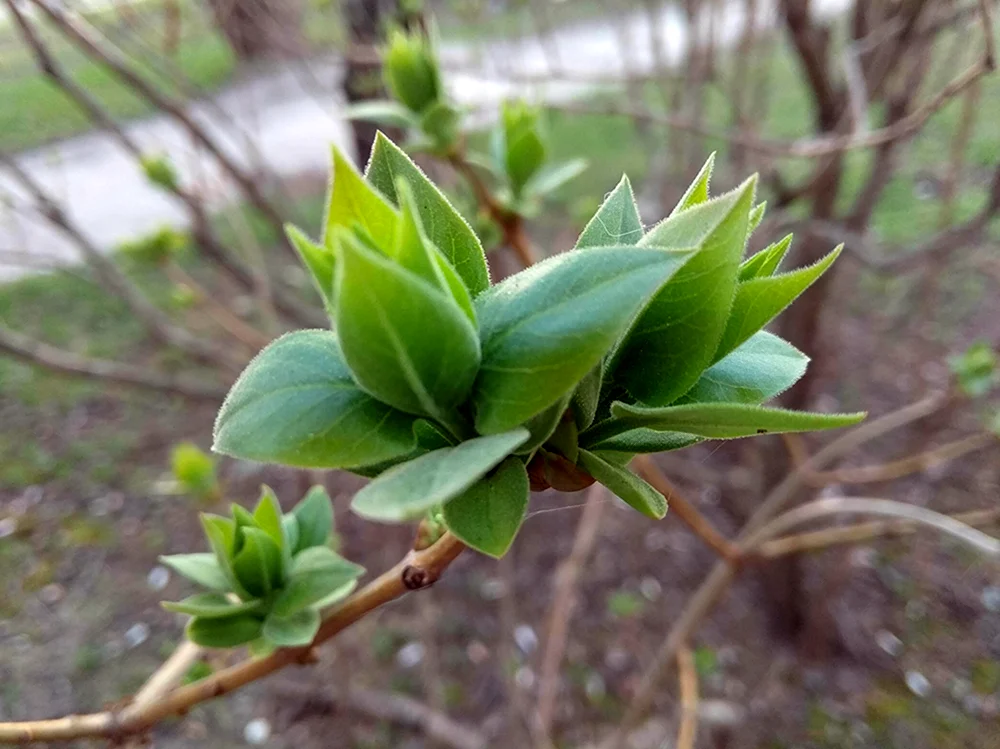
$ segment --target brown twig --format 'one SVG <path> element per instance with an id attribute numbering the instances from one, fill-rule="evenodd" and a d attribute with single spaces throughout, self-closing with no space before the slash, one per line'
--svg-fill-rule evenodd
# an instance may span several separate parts
<path id="1" fill-rule="evenodd" d="M 699 688 L 697 671 L 692 652 L 689 647 L 681 647 L 677 654 L 681 702 L 680 707 L 680 724 L 676 744 L 676 749 L 693 749 L 696 742 L 698 722 Z"/>
<path id="2" fill-rule="evenodd" d="M 178 646 L 167 660 L 160 666 L 135 695 L 130 704 L 131 709 L 142 710 L 154 703 L 177 685 L 190 670 L 193 665 L 202 657 L 204 651 L 201 647 L 186 640 Z"/>

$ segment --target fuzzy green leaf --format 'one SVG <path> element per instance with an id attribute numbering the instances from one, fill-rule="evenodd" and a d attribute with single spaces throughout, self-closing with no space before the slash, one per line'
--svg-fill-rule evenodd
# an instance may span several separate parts
<path id="1" fill-rule="evenodd" d="M 549 258 L 491 288 L 476 300 L 483 348 L 483 361 L 472 396 L 477 430 L 484 434 L 505 431 L 534 417 L 572 390 L 599 361 L 653 294 L 689 259 L 691 253 L 631 247 L 606 247 L 562 254 Z"/>
<path id="2" fill-rule="evenodd" d="M 337 280 L 336 315 L 338 334 L 344 356 L 357 382 L 381 401 L 407 412 L 434 417 L 447 423 L 450 413 L 469 393 L 480 362 L 479 340 L 475 328 L 456 302 L 427 282 L 370 249 L 347 232 L 339 232 L 336 244 L 340 269 Z"/>
<path id="3" fill-rule="evenodd" d="M 598 365 L 587 374 L 576 387 L 570 403 L 577 426 L 581 432 L 592 424 L 598 409 L 603 378 L 603 365 Z"/>
<path id="4" fill-rule="evenodd" d="M 787 253 L 794 236 L 790 234 L 780 240 L 766 247 L 755 254 L 742 263 L 739 270 L 739 281 L 744 282 L 755 278 L 772 276 Z"/>
<path id="5" fill-rule="evenodd" d="M 306 549 L 297 554 L 293 560 L 291 572 L 283 590 L 276 597 L 271 611 L 275 616 L 285 617 L 307 608 L 315 606 L 336 591 L 355 580 L 365 572 L 363 568 L 341 557 L 326 546 L 315 546 Z"/>
<path id="6" fill-rule="evenodd" d="M 726 439 L 773 433 L 801 432 L 844 427 L 858 423 L 865 417 L 866 413 L 840 414 L 826 414 L 794 411 L 743 404 L 718 403 L 690 404 L 658 408 L 647 408 L 617 402 L 612 405 L 612 413 L 619 433 L 631 428 L 645 427 L 658 430 L 683 432 L 714 439 Z"/>
<path id="7" fill-rule="evenodd" d="M 377 462 L 410 452 L 415 446 L 412 428 L 413 418 L 377 401 L 359 388 L 352 378 L 335 334 L 329 331 L 305 330 L 286 334 L 269 345 L 248 365 L 227 396 L 216 420 L 214 450 L 234 457 L 311 468 L 337 468 Z"/>
<path id="8" fill-rule="evenodd" d="M 805 373 L 809 359 L 792 345 L 780 338 L 764 331 L 759 331 L 750 338 L 704 372 L 692 389 L 677 402 L 726 402 L 759 404 L 780 394 L 790 387 Z"/>
<path id="9" fill-rule="evenodd" d="M 581 445 L 591 452 L 605 452 L 609 451 L 632 454 L 643 454 L 665 452 L 684 448 L 703 441 L 703 438 L 679 432 L 662 431 L 646 428 L 635 428 L 607 438 L 599 438 L 596 431 L 591 435 L 585 434 L 580 437 Z"/>
<path id="10" fill-rule="evenodd" d="M 298 534 L 297 542 L 294 547 L 296 553 L 300 552 L 307 548 L 326 545 L 333 530 L 334 515 L 332 502 L 325 488 L 321 486 L 313 486 L 304 496 L 302 500 L 293 508 L 292 513 L 297 522 Z"/>
<path id="11" fill-rule="evenodd" d="M 485 554 L 498 558 L 505 554 L 524 520 L 528 504 L 529 492 L 528 476 L 523 462 L 515 457 L 508 457 L 493 472 L 479 480 L 468 489 L 444 505 L 444 519 L 451 532 L 469 546 Z"/>
<path id="12" fill-rule="evenodd" d="M 272 613 L 265 619 L 262 634 L 266 641 L 276 647 L 295 647 L 307 645 L 311 642 L 320 628 L 321 619 L 319 611 L 314 609 L 304 609 L 286 616 L 279 616 Z"/>
<path id="13" fill-rule="evenodd" d="M 599 482 L 608 488 L 617 496 L 638 511 L 654 519 L 659 519 L 665 516 L 667 509 L 667 502 L 662 494 L 626 468 L 613 464 L 596 455 L 585 450 L 580 450 L 579 464 Z"/>
<path id="14" fill-rule="evenodd" d="M 482 246 L 468 223 L 441 192 L 409 157 L 382 133 L 378 133 L 365 174 L 368 181 L 395 204 L 400 205 L 395 184 L 400 177 L 410 186 L 422 224 L 427 236 L 459 275 L 473 297 L 490 286 L 488 269 Z"/>
<path id="15" fill-rule="evenodd" d="M 828 269 L 840 254 L 842 247 L 838 247 L 813 265 L 775 276 L 756 278 L 739 284 L 733 301 L 731 314 L 712 361 L 718 361 L 762 328 L 787 307 Z"/>
<path id="16" fill-rule="evenodd" d="M 652 247 L 696 247 L 695 254 L 674 277 L 662 287 L 629 330 L 609 365 L 613 380 L 640 401 L 653 405 L 666 405 L 687 391 L 711 362 L 726 325 L 735 292 L 737 271 L 745 243 L 748 212 L 753 200 L 755 181 L 752 177 L 735 191 L 681 212 L 660 223 L 644 236 L 639 244 Z"/>
<path id="17" fill-rule="evenodd" d="M 161 605 L 164 609 L 172 612 L 206 619 L 231 617 L 239 614 L 255 612 L 262 608 L 262 602 L 258 601 L 238 602 L 232 600 L 222 593 L 201 593 L 186 598 L 178 602 L 162 602 Z"/>
<path id="18" fill-rule="evenodd" d="M 196 617 L 190 620 L 185 631 L 188 639 L 194 643 L 203 647 L 223 649 L 237 647 L 248 643 L 260 637 L 262 632 L 262 621 L 256 616 L 249 614 L 242 614 L 236 616 L 224 618 L 206 618 Z"/>
<path id="19" fill-rule="evenodd" d="M 456 446 L 437 450 L 386 471 L 356 494 L 352 503 L 352 509 L 361 516 L 383 522 L 399 522 L 418 518 L 429 510 L 454 498 L 469 488 L 529 438 L 529 432 L 522 427 L 507 432 L 468 440 Z"/>
<path id="20" fill-rule="evenodd" d="M 669 216 L 674 216 L 693 207 L 703 204 L 709 200 L 709 190 L 711 177 L 714 167 L 715 154 L 713 151 L 701 169 L 680 199 Z"/>
<path id="21" fill-rule="evenodd" d="M 351 162 L 337 147 L 333 148 L 333 172 L 324 225 L 323 242 L 327 247 L 333 247 L 335 229 L 339 227 L 351 229 L 358 225 L 368 234 L 378 247 L 391 247 L 399 218 L 395 209 L 364 179 Z"/>
<path id="22" fill-rule="evenodd" d="M 315 286 L 328 311 L 332 309 L 333 284 L 335 271 L 335 257 L 331 248 L 314 242 L 305 234 L 292 224 L 285 224 L 286 236 L 299 255 L 303 263 L 309 272 Z"/>
<path id="23" fill-rule="evenodd" d="M 643 236 L 643 227 L 631 185 L 627 176 L 623 175 L 620 181 L 585 227 L 576 244 L 577 249 L 592 247 L 624 245 L 636 245 Z"/>
<path id="24" fill-rule="evenodd" d="M 182 576 L 203 587 L 220 592 L 228 591 L 231 587 L 214 553 L 192 553 L 190 554 L 179 554 L 159 557 L 160 562 L 169 567 Z"/>
<path id="25" fill-rule="evenodd" d="M 767 201 L 763 201 L 751 209 L 748 220 L 748 231 L 747 229 L 748 238 L 757 229 L 763 220 L 767 206 Z"/>

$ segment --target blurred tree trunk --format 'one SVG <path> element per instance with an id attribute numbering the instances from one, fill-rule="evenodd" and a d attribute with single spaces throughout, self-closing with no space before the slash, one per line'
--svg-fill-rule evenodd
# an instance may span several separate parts
<path id="1" fill-rule="evenodd" d="M 302 56 L 306 47 L 303 31 L 303 0 L 208 0 L 215 23 L 240 61 L 249 62 L 267 59 L 284 59 Z"/>

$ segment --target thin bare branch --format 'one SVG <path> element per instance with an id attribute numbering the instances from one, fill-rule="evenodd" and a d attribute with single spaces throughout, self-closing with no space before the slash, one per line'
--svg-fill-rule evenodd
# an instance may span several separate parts
<path id="1" fill-rule="evenodd" d="M 681 701 L 680 708 L 680 724 L 676 744 L 676 749 L 694 749 L 699 719 L 698 713 L 699 699 L 699 688 L 697 671 L 692 651 L 687 647 L 681 647 L 677 655 Z"/>
<path id="2" fill-rule="evenodd" d="M 157 701 L 177 685 L 203 655 L 203 648 L 185 639 L 174 651 L 171 655 L 154 673 L 133 697 L 130 705 L 133 709 L 140 710 L 144 709 Z"/>

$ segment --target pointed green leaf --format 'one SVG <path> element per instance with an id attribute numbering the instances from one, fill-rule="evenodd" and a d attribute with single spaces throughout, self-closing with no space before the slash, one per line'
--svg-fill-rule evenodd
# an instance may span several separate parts
<path id="1" fill-rule="evenodd" d="M 483 247 L 468 223 L 434 184 L 406 154 L 381 133 L 378 133 L 366 171 L 367 180 L 394 203 L 399 204 L 394 181 L 402 177 L 411 188 L 422 224 L 430 240 L 440 251 L 459 275 L 473 298 L 491 285 Z"/>
<path id="2" fill-rule="evenodd" d="M 313 486 L 293 509 L 292 514 L 297 521 L 298 529 L 298 541 L 294 548 L 296 553 L 300 552 L 307 548 L 326 545 L 333 530 L 334 514 L 332 502 L 325 488 L 321 486 Z"/>
<path id="3" fill-rule="evenodd" d="M 233 569 L 232 558 L 236 551 L 236 524 L 233 520 L 209 513 L 202 513 L 200 517 L 207 539 L 222 572 L 229 584 L 229 589 L 237 593 L 241 599 L 247 599 L 252 597 L 240 582 Z"/>
<path id="4" fill-rule="evenodd" d="M 507 432 L 467 440 L 454 447 L 437 450 L 386 471 L 356 494 L 351 507 L 358 514 L 369 519 L 386 522 L 399 522 L 418 518 L 429 510 L 454 498 L 466 490 L 509 455 L 528 439 L 530 433 L 522 427 Z"/>
<path id="5" fill-rule="evenodd" d="M 667 509 L 667 502 L 662 494 L 626 468 L 610 463 L 599 456 L 582 449 L 579 456 L 579 464 L 599 482 L 608 488 L 617 496 L 638 511 L 654 519 L 659 519 L 665 516 Z"/>
<path id="6" fill-rule="evenodd" d="M 299 255 L 303 263 L 306 267 L 320 296 L 328 310 L 332 308 L 332 296 L 334 287 L 335 257 L 331 248 L 314 242 L 294 225 L 286 223 L 285 228 L 286 236 Z"/>
<path id="7" fill-rule="evenodd" d="M 278 616 L 287 616 L 306 608 L 312 607 L 363 574 L 363 568 L 341 557 L 326 546 L 313 546 L 302 551 L 294 558 L 291 572 L 283 590 L 277 595 L 272 608 L 272 613 Z"/>
<path id="8" fill-rule="evenodd" d="M 732 312 L 712 361 L 718 361 L 762 328 L 788 306 L 829 268 L 842 251 L 840 246 L 813 265 L 775 276 L 756 278 L 739 284 L 732 307 Z"/>
<path id="9" fill-rule="evenodd" d="M 285 543 L 285 536 L 282 526 L 282 511 L 278 500 L 272 489 L 266 485 L 262 486 L 261 495 L 253 514 L 254 519 L 259 527 L 271 537 L 279 547 L 283 547 Z"/>
<path id="10" fill-rule="evenodd" d="M 203 587 L 216 591 L 226 591 L 230 590 L 230 585 L 214 553 L 193 553 L 189 554 L 179 554 L 159 557 L 160 562 L 169 567 L 182 576 Z"/>
<path id="11" fill-rule="evenodd" d="M 452 533 L 469 546 L 485 554 L 498 558 L 505 554 L 524 520 L 528 505 L 529 491 L 529 479 L 523 462 L 515 457 L 508 457 L 491 473 L 481 479 L 464 492 L 444 505 L 445 522 Z"/>
<path id="12" fill-rule="evenodd" d="M 574 392 L 570 403 L 578 429 L 582 431 L 592 424 L 596 415 L 600 400 L 600 395 L 603 379 L 603 366 L 599 364 L 581 380 Z"/>
<path id="13" fill-rule="evenodd" d="M 709 186 L 714 166 L 715 155 L 713 151 L 691 184 L 684 193 L 669 216 L 674 216 L 693 207 L 703 204 L 709 200 Z"/>
<path id="14" fill-rule="evenodd" d="M 276 647 L 294 647 L 307 645 L 311 643 L 320 627 L 321 619 L 319 611 L 312 609 L 304 609 L 287 616 L 278 616 L 272 613 L 265 619 L 262 634 L 265 640 Z"/>
<path id="15" fill-rule="evenodd" d="M 623 175 L 620 181 L 585 227 L 576 244 L 577 249 L 591 247 L 623 245 L 636 245 L 643 236 L 643 227 L 631 185 L 627 176 Z"/>
<path id="16" fill-rule="evenodd" d="M 352 378 L 334 332 L 307 329 L 286 334 L 269 345 L 249 364 L 234 385 L 220 410 L 215 426 L 214 450 L 238 458 L 310 468 L 337 468 L 376 462 L 408 453 L 415 447 L 411 417 L 381 403 L 360 389 Z"/>
<path id="17" fill-rule="evenodd" d="M 728 319 L 735 291 L 737 270 L 745 245 L 747 218 L 753 199 L 755 180 L 751 178 L 735 191 L 672 216 L 649 231 L 639 243 L 645 247 L 696 247 L 696 253 L 673 278 L 662 287 L 629 330 L 609 365 L 614 382 L 624 387 L 634 398 L 652 405 L 666 405 L 687 391 L 711 362 Z"/>
<path id="18" fill-rule="evenodd" d="M 751 210 L 748 220 L 748 238 L 758 228 L 762 221 L 766 211 L 767 205 L 767 201 L 762 201 Z"/>
<path id="19" fill-rule="evenodd" d="M 434 417 L 446 423 L 450 413 L 469 393 L 480 362 L 479 340 L 475 328 L 456 303 L 427 282 L 366 247 L 351 234 L 342 231 L 336 243 L 340 268 L 337 279 L 336 316 L 338 335 L 345 358 L 357 382 L 378 399 L 406 412 Z"/>
<path id="20" fill-rule="evenodd" d="M 760 434 L 799 432 L 845 427 L 858 423 L 865 417 L 866 413 L 840 414 L 828 414 L 804 412 L 742 404 L 719 403 L 691 404 L 658 408 L 647 408 L 616 402 L 611 407 L 618 429 L 625 431 L 622 426 L 633 428 L 647 427 L 653 429 L 669 431 L 679 431 L 714 439 L 738 438 Z"/>
<path id="21" fill-rule="evenodd" d="M 343 111 L 344 119 L 368 121 L 387 126 L 405 129 L 415 128 L 419 126 L 419 119 L 413 115 L 407 107 L 395 101 L 387 100 L 368 100 L 350 104 Z"/>
<path id="22" fill-rule="evenodd" d="M 176 613 L 198 617 L 206 619 L 231 617 L 239 614 L 255 612 L 262 608 L 262 602 L 258 601 L 239 602 L 232 600 L 222 593 L 201 593 L 189 597 L 177 602 L 162 602 L 161 606 L 166 610 Z"/>
<path id="23" fill-rule="evenodd" d="M 248 614 L 242 614 L 236 616 L 224 618 L 202 618 L 198 617 L 191 619 L 185 630 L 187 638 L 194 643 L 203 647 L 220 649 L 237 647 L 248 643 L 260 637 L 262 632 L 262 621 L 254 615 Z"/>
<path id="24" fill-rule="evenodd" d="M 739 281 L 743 282 L 759 277 L 767 277 L 773 275 L 787 253 L 794 235 L 790 234 L 779 241 L 768 246 L 755 254 L 742 263 L 739 270 Z"/>
<path id="25" fill-rule="evenodd" d="M 527 183 L 524 187 L 524 195 L 541 197 L 551 194 L 580 175 L 588 167 L 587 159 L 577 158 L 568 161 L 542 167 Z M 619 241 L 613 241 L 609 244 L 617 244 Z"/>
<path id="26" fill-rule="evenodd" d="M 726 402 L 759 404 L 780 394 L 790 387 L 805 373 L 809 359 L 796 348 L 782 339 L 764 331 L 760 331 L 705 371 L 693 388 L 680 399 L 677 403 L 698 402 Z"/>
<path id="27" fill-rule="evenodd" d="M 541 115 L 539 110 L 523 101 L 514 100 L 503 102 L 500 125 L 502 129 L 504 145 L 504 166 L 514 194 L 518 195 L 532 176 L 534 176 L 546 160 L 546 146 L 541 133 Z"/>
<path id="28" fill-rule="evenodd" d="M 232 564 L 235 575 L 246 590 L 255 597 L 266 596 L 281 585 L 284 567 L 280 548 L 271 536 L 261 528 L 243 527 L 241 530 L 244 541 L 241 549 L 234 557 Z"/>
<path id="29" fill-rule="evenodd" d="M 282 517 L 282 525 L 283 531 L 287 540 L 288 548 L 292 550 L 293 555 L 299 548 L 300 531 L 297 519 L 294 514 L 287 514 Z"/>
<path id="30" fill-rule="evenodd" d="M 336 146 L 333 152 L 333 173 L 324 225 L 323 242 L 328 248 L 333 246 L 334 229 L 340 227 L 351 229 L 356 225 L 361 227 L 381 249 L 392 246 L 399 216 L 395 210 L 358 172 L 352 163 Z"/>
<path id="31" fill-rule="evenodd" d="M 606 247 L 558 255 L 545 260 L 491 288 L 476 300 L 483 348 L 483 360 L 472 396 L 477 430 L 484 434 L 501 432 L 523 423 L 550 406 L 571 390 L 600 360 L 652 295 L 689 259 L 691 253 L 631 247 Z"/>
<path id="32" fill-rule="evenodd" d="M 604 439 L 599 438 L 596 432 L 592 435 L 585 434 L 581 436 L 581 445 L 591 452 L 608 452 L 627 453 L 631 455 L 665 452 L 684 448 L 703 441 L 703 438 L 679 432 L 659 431 L 647 428 L 635 428 Z"/>

